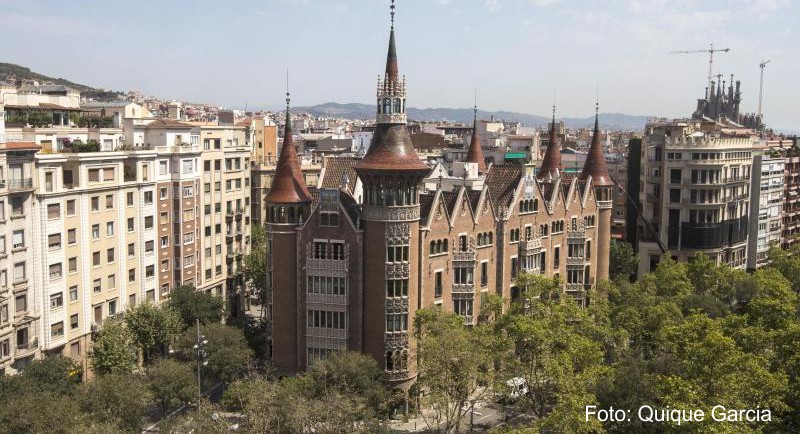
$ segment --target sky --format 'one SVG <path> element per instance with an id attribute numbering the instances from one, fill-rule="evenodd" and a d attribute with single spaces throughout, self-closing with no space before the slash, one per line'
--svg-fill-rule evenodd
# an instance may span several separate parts
<path id="1" fill-rule="evenodd" d="M 591 116 L 597 88 L 602 112 L 673 117 L 689 116 L 704 93 L 708 71 L 708 54 L 669 54 L 675 50 L 700 50 L 711 44 L 732 50 L 714 55 L 714 72 L 742 79 L 743 111 L 757 110 L 760 61 L 771 60 L 765 71 L 764 112 L 767 123 L 776 128 L 800 130 L 796 107 L 800 94 L 797 75 L 800 70 L 800 1 L 772 0 L 397 0 L 396 33 L 401 73 L 407 76 L 409 105 L 413 107 L 471 107 L 475 90 L 480 108 L 549 115 L 555 97 L 559 117 Z M 39 0 L 0 0 L 0 39 L 4 41 L 0 61 L 23 65 L 41 73 L 112 90 L 137 90 L 164 98 L 210 103 L 235 108 L 283 105 L 288 67 L 293 105 L 302 106 L 332 101 L 373 103 L 377 77 L 384 69 L 389 25 L 389 0 L 148 0 L 130 1 L 84 0 L 71 2 Z"/>

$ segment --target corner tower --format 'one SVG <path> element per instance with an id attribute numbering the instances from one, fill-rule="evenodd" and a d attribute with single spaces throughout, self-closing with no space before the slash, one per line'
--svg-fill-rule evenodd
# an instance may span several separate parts
<path id="1" fill-rule="evenodd" d="M 268 258 L 268 287 L 271 292 L 272 306 L 272 352 L 274 365 L 279 372 L 290 373 L 300 369 L 297 352 L 298 296 L 298 259 L 298 230 L 310 213 L 312 198 L 305 184 L 295 148 L 289 110 L 289 93 L 287 92 L 286 121 L 283 144 L 270 190 L 266 197 L 267 214 Z"/>
<path id="2" fill-rule="evenodd" d="M 420 209 L 418 186 L 430 168 L 417 157 L 406 127 L 406 93 L 405 80 L 400 80 L 394 28 L 394 0 L 391 9 L 392 22 L 384 78 L 378 80 L 377 97 L 376 127 L 369 150 L 364 157 L 354 168 L 363 183 L 364 197 L 361 218 L 364 226 L 364 351 L 372 356 L 384 367 L 388 379 L 397 386 L 404 387 L 415 377 L 410 336 L 414 312 L 419 307 L 418 262 Z"/>
<path id="3" fill-rule="evenodd" d="M 597 271 L 597 280 L 606 280 L 609 276 L 610 235 L 614 183 L 609 174 L 600 137 L 598 106 L 596 103 L 596 113 L 593 136 L 592 140 L 584 166 L 579 176 L 579 180 L 588 180 L 591 176 L 591 182 L 594 189 L 598 212 Z"/>

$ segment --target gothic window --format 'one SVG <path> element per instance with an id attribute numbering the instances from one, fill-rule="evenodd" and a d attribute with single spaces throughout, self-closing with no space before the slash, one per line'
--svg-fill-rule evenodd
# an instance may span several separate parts
<path id="1" fill-rule="evenodd" d="M 389 98 L 385 98 L 383 102 L 383 112 L 384 114 L 388 114 L 391 113 L 391 101 Z"/>
<path id="2" fill-rule="evenodd" d="M 394 113 L 401 113 L 401 101 L 399 98 L 395 98 L 397 99 L 394 99 Z"/>

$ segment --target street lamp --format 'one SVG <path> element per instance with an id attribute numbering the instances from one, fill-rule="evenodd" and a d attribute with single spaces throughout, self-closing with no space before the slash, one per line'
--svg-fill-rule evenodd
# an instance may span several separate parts
<path id="1" fill-rule="evenodd" d="M 195 350 L 197 365 L 197 376 L 198 398 L 198 411 L 202 398 L 201 371 L 201 366 L 206 366 L 208 363 L 207 359 L 208 355 L 207 347 L 208 341 L 200 332 L 200 328 L 199 317 L 196 320 L 197 339 L 193 349 Z"/>

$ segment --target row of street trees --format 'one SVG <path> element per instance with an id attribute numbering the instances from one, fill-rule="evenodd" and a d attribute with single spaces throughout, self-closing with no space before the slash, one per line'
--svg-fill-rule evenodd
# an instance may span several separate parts
<path id="1" fill-rule="evenodd" d="M 538 275 L 521 274 L 516 284 L 527 291 L 507 309 L 501 310 L 502 301 L 489 294 L 481 304 L 486 307 L 478 325 L 466 328 L 456 315 L 426 309 L 417 315 L 419 389 L 425 392 L 421 397 L 422 409 L 433 409 L 428 423 L 435 432 L 460 433 L 470 424 L 468 416 L 475 401 L 509 395 L 508 379 L 523 378 L 529 392 L 513 402 L 517 411 L 534 417 L 535 421 L 528 429 L 501 428 L 495 432 L 534 433 L 800 433 L 800 256 L 775 249 L 771 254 L 772 264 L 751 274 L 718 265 L 702 254 L 687 264 L 665 259 L 656 270 L 635 283 L 628 280 L 630 272 L 622 267 L 615 281 L 603 283 L 591 296 L 592 306 L 583 310 L 560 291 L 558 282 Z M 722 404 L 728 409 L 770 409 L 770 421 L 717 423 L 710 416 L 703 422 L 680 425 L 676 422 L 647 423 L 637 420 L 636 411 L 641 405 L 678 409 L 702 409 L 709 415 L 713 406 Z M 586 421 L 585 407 L 631 409 L 631 420 L 602 423 L 593 417 Z"/>

